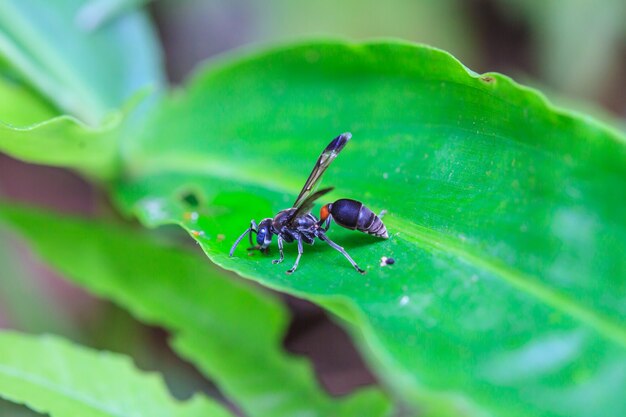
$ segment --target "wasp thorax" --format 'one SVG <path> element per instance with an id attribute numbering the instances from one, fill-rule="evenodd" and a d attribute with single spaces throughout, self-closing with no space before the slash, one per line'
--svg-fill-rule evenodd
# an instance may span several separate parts
<path id="1" fill-rule="evenodd" d="M 280 230 L 282 227 L 286 225 L 289 220 L 290 220 L 291 216 L 295 210 L 294 208 L 290 208 L 281 211 L 277 213 L 273 220 L 273 225 L 276 230 Z"/>

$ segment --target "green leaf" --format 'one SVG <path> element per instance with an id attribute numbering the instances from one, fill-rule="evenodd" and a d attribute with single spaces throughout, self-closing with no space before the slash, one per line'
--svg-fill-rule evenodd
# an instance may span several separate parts
<path id="1" fill-rule="evenodd" d="M 59 116 L 43 122 L 23 127 L 17 127 L 0 121 L 0 151 L 19 159 L 29 162 L 57 166 L 73 168 L 93 177 L 103 179 L 110 178 L 116 175 L 118 171 L 117 160 L 117 152 L 119 144 L 118 137 L 121 118 L 119 114 L 100 128 L 92 128 L 69 116 Z"/>
<path id="2" fill-rule="evenodd" d="M 319 387 L 308 364 L 303 359 L 290 356 L 282 350 L 281 341 L 287 325 L 287 311 L 271 297 L 229 277 L 224 277 L 204 259 L 168 245 L 155 243 L 150 237 L 106 223 L 68 218 L 5 206 L 0 208 L 0 219 L 28 239 L 36 252 L 66 277 L 96 293 L 115 301 L 146 322 L 165 327 L 173 332 L 173 348 L 216 382 L 222 391 L 249 416 L 381 416 L 387 413 L 390 404 L 377 389 L 364 390 L 345 399 L 331 399 Z"/>
<path id="3" fill-rule="evenodd" d="M 0 76 L 0 151 L 19 159 L 29 162 L 72 168 L 92 177 L 100 179 L 109 179 L 119 174 L 118 155 L 123 129 L 130 129 L 128 120 L 136 120 L 137 111 L 131 116 L 131 110 L 135 110 L 141 105 L 136 105 L 147 93 L 139 92 L 120 110 L 110 113 L 107 119 L 98 127 L 90 127 L 73 117 L 65 115 L 61 116 L 33 91 L 23 84 L 7 77 Z M 148 108 L 143 103 L 142 108 Z"/>
<path id="4" fill-rule="evenodd" d="M 151 226 L 175 223 L 187 229 L 215 263 L 270 287 L 317 302 L 349 321 L 382 378 L 427 415 L 576 416 L 626 415 L 626 284 L 626 220 L 623 209 L 626 198 L 626 138 L 588 117 L 554 108 L 541 95 L 498 74 L 475 75 L 445 52 L 426 47 L 390 42 L 359 44 L 322 42 L 298 45 L 213 64 L 194 79 L 184 93 L 178 93 L 160 107 L 126 155 L 128 177 L 117 185 L 117 203 Z M 228 249 L 253 218 L 258 221 L 290 206 L 321 150 L 335 135 L 350 130 L 354 137 L 327 173 L 322 185 L 337 187 L 321 204 L 345 197 L 361 200 L 375 212 L 384 209 L 391 239 L 384 241 L 333 226 L 330 235 L 369 273 L 359 276 L 341 255 L 323 243 L 306 248 L 298 271 L 289 277 L 284 272 L 296 258 L 293 244 L 286 249 L 285 264 L 272 265 L 272 256 L 246 256 L 244 243 L 230 259 Z M 199 201 L 198 218 L 185 215 L 194 200 Z M 394 266 L 378 266 L 382 255 L 396 259 Z"/>
<path id="5" fill-rule="evenodd" d="M 71 114 L 92 125 L 100 124 L 105 116 L 125 103 L 135 92 L 148 86 L 157 87 L 163 83 L 164 78 L 159 49 L 154 31 L 146 15 L 141 11 L 129 12 L 110 21 L 104 26 L 95 31 L 89 31 L 80 27 L 77 13 L 85 0 L 61 0 L 53 2 L 45 2 L 34 0 L 8 0 L 0 3 L 0 51 L 25 77 L 62 110 Z"/>
<path id="6" fill-rule="evenodd" d="M 22 83 L 0 73 L 0 121 L 6 123 L 10 123 L 16 126 L 22 126 L 44 121 L 58 115 L 58 113 L 47 103 L 30 90 Z"/>
<path id="7" fill-rule="evenodd" d="M 106 352 L 100 352 L 77 346 L 65 340 L 51 336 L 32 336 L 6 331 L 0 333 L 0 397 L 18 403 L 24 404 L 36 411 L 47 413 L 52 417 L 80 416 L 85 417 L 164 416 L 189 416 L 226 417 L 231 415 L 220 406 L 206 398 L 196 397 L 187 403 L 179 403 L 170 396 L 161 378 L 139 372 L 127 357 Z"/>

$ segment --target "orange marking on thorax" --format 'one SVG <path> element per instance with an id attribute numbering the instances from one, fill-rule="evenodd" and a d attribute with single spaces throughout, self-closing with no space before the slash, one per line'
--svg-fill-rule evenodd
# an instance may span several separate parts
<path id="1" fill-rule="evenodd" d="M 322 207 L 320 211 L 320 219 L 321 221 L 325 221 L 328 217 L 330 213 L 329 212 L 329 205 L 327 204 Z"/>

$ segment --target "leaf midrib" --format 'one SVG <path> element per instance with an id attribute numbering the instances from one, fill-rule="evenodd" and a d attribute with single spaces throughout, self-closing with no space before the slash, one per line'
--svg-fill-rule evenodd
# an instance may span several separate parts
<path id="1" fill-rule="evenodd" d="M 511 286 L 589 326 L 605 337 L 626 348 L 626 328 L 608 317 L 592 310 L 560 292 L 545 285 L 536 277 L 511 267 L 500 260 L 486 255 L 482 252 L 469 249 L 467 245 L 448 235 L 407 221 L 396 218 L 385 221 L 403 232 L 397 237 L 411 244 L 417 243 L 427 248 L 452 254 L 477 267 L 488 271 Z M 178 153 L 156 158 L 135 159 L 129 166 L 133 167 L 132 174 L 135 178 L 152 174 L 156 172 L 172 172 L 208 176 L 229 181 L 235 181 L 249 185 L 260 186 L 279 193 L 292 194 L 297 185 L 288 183 L 285 175 L 272 175 L 266 171 L 266 178 L 275 178 L 271 181 L 265 180 L 250 170 L 231 164 L 224 163 L 224 159 L 202 155 L 187 155 Z M 402 238 L 407 235 L 410 239 Z"/>
<path id="2" fill-rule="evenodd" d="M 626 329 L 622 326 L 604 315 L 596 312 L 542 283 L 537 277 L 510 267 L 502 261 L 496 258 L 485 256 L 484 253 L 467 249 L 467 245 L 460 242 L 448 236 L 422 226 L 396 218 L 389 222 L 397 225 L 397 229 L 402 231 L 399 236 L 406 235 L 432 249 L 453 254 L 475 266 L 491 273 L 513 287 L 533 297 L 583 323 L 587 324 L 608 339 L 612 340 L 622 347 L 626 347 Z M 410 239 L 402 239 L 410 243 Z"/>

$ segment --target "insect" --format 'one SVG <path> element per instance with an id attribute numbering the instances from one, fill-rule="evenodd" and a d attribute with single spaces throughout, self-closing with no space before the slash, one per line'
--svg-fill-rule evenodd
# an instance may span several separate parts
<path id="1" fill-rule="evenodd" d="M 260 250 L 263 254 L 268 252 L 273 236 L 277 236 L 280 258 L 272 261 L 275 265 L 284 261 L 283 242 L 297 242 L 298 254 L 293 267 L 286 271 L 289 275 L 296 270 L 303 252 L 303 242 L 313 245 L 317 237 L 342 254 L 359 273 L 365 273 L 343 248 L 328 238 L 326 234 L 332 221 L 345 228 L 362 232 L 385 239 L 389 237 L 386 228 L 379 217 L 359 201 L 348 199 L 340 199 L 321 208 L 319 221 L 311 212 L 315 201 L 334 189 L 330 187 L 314 192 L 324 172 L 351 138 L 351 133 L 347 132 L 335 137 L 322 152 L 296 200 L 291 208 L 282 210 L 273 218 L 265 218 L 258 224 L 252 219 L 250 226 L 234 243 L 228 255 L 232 257 L 236 248 L 243 238 L 248 234 L 251 246 L 248 250 Z M 257 246 L 253 244 L 252 233 L 256 233 Z"/>

